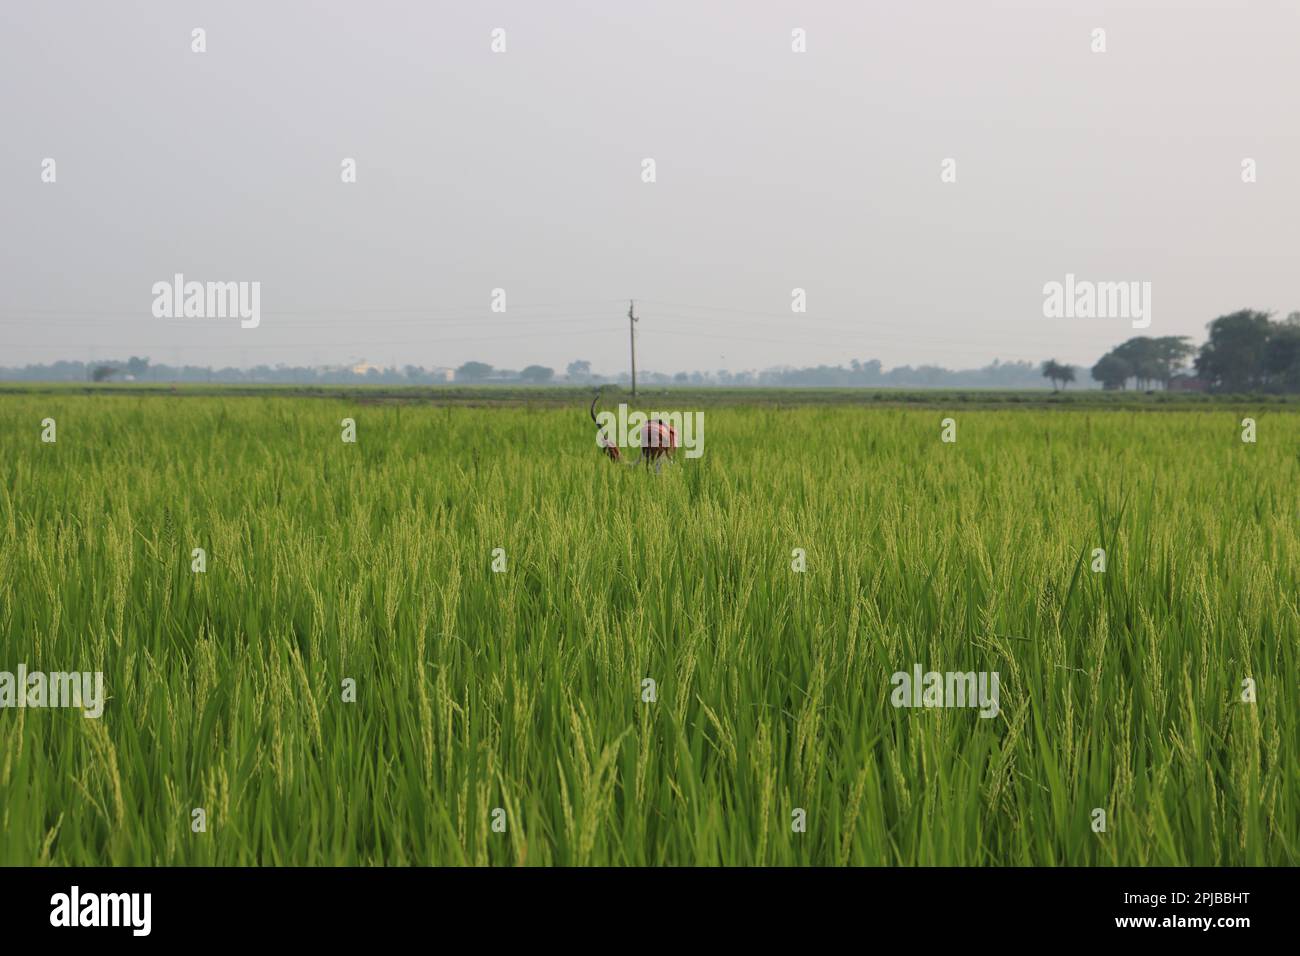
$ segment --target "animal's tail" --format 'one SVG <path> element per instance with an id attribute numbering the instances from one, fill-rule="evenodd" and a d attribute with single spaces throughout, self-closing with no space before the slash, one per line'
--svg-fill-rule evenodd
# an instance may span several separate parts
<path id="1" fill-rule="evenodd" d="M 591 418 L 597 429 L 597 440 L 604 454 L 612 460 L 617 462 L 621 460 L 621 455 L 617 445 L 607 438 L 596 415 L 595 408 L 600 396 L 600 390 L 598 389 L 589 410 Z"/>

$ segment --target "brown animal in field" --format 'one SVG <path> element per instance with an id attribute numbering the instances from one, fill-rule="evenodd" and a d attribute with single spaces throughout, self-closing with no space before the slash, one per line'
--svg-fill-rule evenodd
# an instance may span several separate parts
<path id="1" fill-rule="evenodd" d="M 652 462 L 657 470 L 664 461 L 671 462 L 681 443 L 677 430 L 670 424 L 660 419 L 651 419 L 641 426 L 639 435 L 640 461 L 648 467 Z M 615 439 L 606 433 L 596 415 L 595 408 L 599 398 L 599 392 L 590 406 L 589 413 L 597 428 L 597 443 L 601 450 L 610 460 L 630 465 L 636 463 L 631 461 L 623 462 L 621 453 Z"/>
<path id="2" fill-rule="evenodd" d="M 680 440 L 676 430 L 668 423 L 658 419 L 653 419 L 642 425 L 640 437 L 641 460 L 648 467 L 653 461 L 658 469 L 662 459 L 672 462 L 676 447 L 680 447 Z"/>

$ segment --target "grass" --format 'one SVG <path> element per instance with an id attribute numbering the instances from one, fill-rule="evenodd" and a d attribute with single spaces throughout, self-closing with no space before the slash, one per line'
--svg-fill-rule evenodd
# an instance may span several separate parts
<path id="1" fill-rule="evenodd" d="M 1027 408 L 1183 410 L 1212 407 L 1216 410 L 1276 408 L 1300 411 L 1300 394 L 1234 395 L 1185 392 L 1083 389 L 1047 390 L 848 388 L 750 388 L 681 386 L 640 388 L 635 401 L 626 387 L 601 384 L 602 401 L 608 404 L 663 401 L 675 408 L 706 408 L 745 406 L 800 407 L 810 405 L 924 406 L 946 408 Z M 480 407 L 518 406 L 566 408 L 589 404 L 596 391 L 596 386 L 450 385 L 427 386 L 250 384 L 246 385 L 148 383 L 89 383 L 4 381 L 0 383 L 0 397 L 23 395 L 94 395 L 104 397 L 260 397 L 333 399 L 361 405 L 392 404 Z"/>
<path id="2" fill-rule="evenodd" d="M 1123 406 L 981 409 L 932 394 L 929 406 L 713 402 L 706 408 L 705 455 L 656 475 L 601 460 L 581 402 L 485 408 L 328 397 L 13 389 L 0 395 L 0 670 L 103 670 L 110 700 L 100 721 L 70 710 L 0 709 L 0 864 L 649 864 L 1274 865 L 1300 861 L 1297 694 L 1300 635 L 1300 408 L 1258 405 L 1258 443 L 1240 441 L 1241 412 L 1208 404 L 1150 412 Z M 938 671 L 998 671 L 1001 713 L 891 707 L 891 674 L 917 664 Z M 944 416 L 957 418 L 958 442 L 939 442 Z M 341 418 L 356 418 L 357 444 L 340 441 Z M 57 419 L 57 443 L 40 443 L 43 418 Z M 207 573 L 191 572 L 191 550 L 206 549 Z M 207 832 L 191 831 L 192 809 L 206 810 Z M 806 549 L 807 572 L 792 571 L 792 549 Z M 1106 548 L 1107 571 L 1090 570 L 1095 547 Z M 505 548 L 507 571 L 492 572 L 493 548 Z M 1106 832 L 1092 832 L 1093 808 L 1106 810 Z M 346 678 L 356 681 L 356 703 L 341 700 Z M 1241 701 L 1248 676 L 1258 699 Z"/>

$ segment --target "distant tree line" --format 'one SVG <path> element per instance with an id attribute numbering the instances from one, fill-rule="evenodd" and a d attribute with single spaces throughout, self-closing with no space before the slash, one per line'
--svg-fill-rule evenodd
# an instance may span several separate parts
<path id="1" fill-rule="evenodd" d="M 931 387 L 1008 389 L 1037 388 L 1041 386 L 1037 364 L 1030 362 L 994 362 L 982 368 L 956 371 L 933 365 L 913 366 L 908 365 L 885 370 L 879 360 L 852 360 L 848 366 L 779 367 L 758 371 L 702 370 L 672 373 L 642 371 L 638 373 L 638 382 L 645 385 L 666 386 L 677 385 L 747 387 Z M 455 381 L 471 383 L 512 382 L 543 384 L 554 381 L 582 384 L 608 382 L 626 383 L 630 377 L 625 373 L 610 377 L 593 374 L 588 360 L 570 362 L 560 380 L 551 368 L 532 365 L 519 372 L 500 370 L 481 362 L 468 362 L 455 370 Z"/>
<path id="2" fill-rule="evenodd" d="M 126 360 L 109 360 L 91 363 L 65 361 L 14 368 L 0 368 L 0 379 L 31 381 L 135 382 L 332 385 L 347 384 L 400 385 L 473 384 L 523 384 L 527 385 L 629 383 L 628 373 L 606 376 L 594 373 L 588 360 L 569 362 L 562 377 L 552 368 L 533 364 L 520 370 L 497 368 L 480 361 L 468 361 L 454 370 L 407 365 L 400 368 L 358 367 L 258 366 L 252 368 L 181 366 L 151 363 L 147 357 L 133 356 Z M 847 366 L 781 367 L 758 371 L 709 370 L 671 373 L 644 370 L 638 372 L 638 383 L 646 386 L 799 387 L 863 387 L 1029 389 L 1041 387 L 1037 364 L 1030 362 L 994 362 L 984 368 L 956 371 L 932 365 L 903 366 L 885 370 L 879 360 L 853 361 Z"/>
<path id="3" fill-rule="evenodd" d="M 1108 389 L 1124 388 L 1131 379 L 1138 389 L 1145 390 L 1157 384 L 1167 388 L 1171 380 L 1182 372 L 1187 362 L 1197 351 L 1186 336 L 1154 337 L 1136 337 L 1128 340 L 1104 355 L 1092 368 L 1091 377 Z"/>
<path id="4" fill-rule="evenodd" d="M 1186 336 L 1134 337 L 1104 354 L 1091 369 L 1091 380 L 1106 389 L 1186 387 L 1224 392 L 1300 392 L 1300 312 L 1293 312 L 1283 321 L 1274 321 L 1271 313 L 1242 310 L 1209 322 L 1209 338 L 1198 350 Z M 124 361 L 68 362 L 0 369 L 0 379 L 29 381 L 150 382 L 331 385 L 346 384 L 400 385 L 473 384 L 627 384 L 629 375 L 602 376 L 593 372 L 589 360 L 573 360 L 560 376 L 550 366 L 530 365 L 521 370 L 499 369 L 480 361 L 467 361 L 455 369 L 414 366 L 380 368 L 363 362 L 351 367 L 267 366 L 246 369 L 152 364 L 148 357 L 132 356 Z M 1051 359 L 1039 364 L 1027 361 L 995 362 L 978 369 L 952 370 L 933 365 L 901 366 L 885 370 L 879 360 L 853 360 L 846 366 L 781 367 L 734 372 L 726 370 L 667 373 L 648 371 L 639 372 L 638 383 L 649 386 L 870 387 L 982 389 L 1039 389 L 1046 378 L 1056 390 L 1074 384 L 1081 369 Z"/>
<path id="5" fill-rule="evenodd" d="M 1157 385 L 1167 389 L 1177 382 L 1199 389 L 1223 392 L 1300 392 L 1300 312 L 1292 312 L 1284 321 L 1274 321 L 1271 313 L 1245 309 L 1217 318 L 1208 324 L 1208 340 L 1198 349 L 1185 336 L 1132 338 L 1103 355 L 1091 370 L 1091 377 L 1108 389 L 1124 389 L 1132 382 L 1138 389 L 1148 390 Z M 1189 375 L 1189 362 L 1196 375 Z"/>

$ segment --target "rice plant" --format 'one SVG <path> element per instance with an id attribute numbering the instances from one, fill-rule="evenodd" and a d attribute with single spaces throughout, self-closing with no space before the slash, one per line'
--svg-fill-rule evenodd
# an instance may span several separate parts
<path id="1" fill-rule="evenodd" d="M 704 456 L 655 472 L 602 459 L 582 406 L 483 407 L 278 396 L 51 393 L 0 395 L 0 670 L 102 672 L 107 700 L 99 719 L 70 708 L 0 708 L 0 864 L 235 865 L 1292 865 L 1299 859 L 1300 415 L 1296 407 L 1259 407 L 1257 442 L 1241 441 L 1241 412 L 1209 404 L 1155 412 L 1122 407 L 1008 408 L 735 402 L 709 405 Z M 921 669 L 999 675 L 997 715 L 966 707 L 894 706 L 893 676 Z M 941 419 L 955 418 L 956 442 L 941 442 Z M 343 418 L 355 420 L 356 443 L 341 441 Z M 43 419 L 57 421 L 56 441 L 41 441 Z"/>

